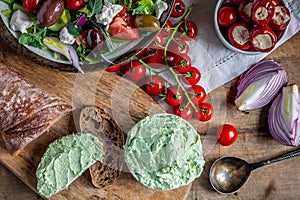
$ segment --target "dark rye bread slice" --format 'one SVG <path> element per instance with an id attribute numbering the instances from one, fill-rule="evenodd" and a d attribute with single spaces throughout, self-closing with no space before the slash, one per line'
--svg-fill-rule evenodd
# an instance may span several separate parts
<path id="1" fill-rule="evenodd" d="M 70 105 L 56 97 L 51 95 L 40 89 L 35 87 L 26 80 L 12 68 L 0 61 L 0 132 L 7 148 L 11 154 L 15 154 L 22 150 L 25 146 L 45 132 L 52 124 L 61 118 L 64 114 L 73 109 Z"/>
<path id="2" fill-rule="evenodd" d="M 81 131 L 83 132 L 87 131 L 92 133 L 98 137 L 102 141 L 104 145 L 106 150 L 104 159 L 103 163 L 99 162 L 95 163 L 91 168 L 90 166 L 90 172 L 93 185 L 98 188 L 103 188 L 113 184 L 119 177 L 121 173 L 124 162 L 123 146 L 125 141 L 125 133 L 121 130 L 108 111 L 97 107 L 90 106 L 82 109 L 80 116 L 79 122 Z"/>

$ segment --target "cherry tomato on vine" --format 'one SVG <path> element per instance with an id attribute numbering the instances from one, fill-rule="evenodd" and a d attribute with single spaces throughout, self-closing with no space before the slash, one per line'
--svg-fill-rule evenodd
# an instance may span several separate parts
<path id="1" fill-rule="evenodd" d="M 110 66 L 106 68 L 106 71 L 109 72 L 114 72 L 118 71 L 121 67 L 121 64 L 115 64 L 117 65 Z"/>
<path id="2" fill-rule="evenodd" d="M 164 38 L 165 37 L 166 37 L 170 35 L 172 31 L 171 29 L 173 26 L 170 20 L 168 19 L 165 24 L 162 31 L 161 32 Z"/>
<path id="3" fill-rule="evenodd" d="M 187 90 L 192 101 L 196 106 L 204 101 L 206 97 L 206 92 L 204 88 L 202 86 L 198 85 L 194 85 L 192 86 Z"/>
<path id="4" fill-rule="evenodd" d="M 153 39 L 153 40 L 149 46 L 151 48 L 160 48 L 160 46 L 162 46 L 164 42 L 163 35 L 164 34 L 158 33 Z"/>
<path id="5" fill-rule="evenodd" d="M 195 39 L 198 33 L 198 30 L 196 24 L 192 22 L 187 20 L 187 21 L 182 23 L 179 28 L 178 31 L 182 33 L 180 37 L 185 40 L 189 41 Z"/>
<path id="6" fill-rule="evenodd" d="M 181 89 L 176 86 L 170 86 L 167 90 L 165 101 L 168 105 L 173 106 L 179 106 L 183 100 L 183 93 Z"/>
<path id="7" fill-rule="evenodd" d="M 190 105 L 186 106 L 188 107 L 182 106 L 177 106 L 173 108 L 173 110 L 174 114 L 181 117 L 186 120 L 190 120 L 192 118 L 193 114 L 193 107 Z"/>
<path id="8" fill-rule="evenodd" d="M 40 0 L 23 0 L 23 3 L 22 4 L 24 9 L 29 13 L 34 13 L 34 12 L 36 9 L 38 5 Z"/>
<path id="9" fill-rule="evenodd" d="M 184 54 L 183 55 L 179 55 L 168 51 L 167 54 L 167 60 L 169 64 L 173 67 L 174 67 L 174 69 L 180 73 L 185 73 L 189 71 L 191 67 L 191 60 L 189 56 Z"/>
<path id="10" fill-rule="evenodd" d="M 147 54 L 145 58 L 143 60 L 145 63 L 150 64 L 163 64 L 165 63 L 164 58 L 164 53 L 163 49 L 159 48 L 150 48 L 147 52 Z"/>
<path id="11" fill-rule="evenodd" d="M 174 18 L 176 18 L 180 17 L 184 14 L 185 10 L 185 5 L 183 1 L 181 0 L 175 0 L 170 16 Z"/>
<path id="12" fill-rule="evenodd" d="M 152 76 L 147 78 L 145 86 L 145 90 L 149 95 L 154 96 L 158 96 L 164 92 L 165 88 L 165 82 L 159 77 L 155 75 Z"/>
<path id="13" fill-rule="evenodd" d="M 227 5 L 229 6 L 224 6 L 219 9 L 217 15 L 218 24 L 224 27 L 228 27 L 229 26 L 237 21 L 238 17 L 237 13 L 234 7 Z"/>
<path id="14" fill-rule="evenodd" d="M 235 127 L 229 124 L 225 124 L 221 126 L 217 129 L 218 142 L 222 145 L 224 146 L 228 146 L 232 144 L 236 141 L 238 135 L 237 131 Z"/>
<path id="15" fill-rule="evenodd" d="M 188 54 L 189 52 L 189 46 L 186 42 L 185 40 L 179 39 L 173 39 L 170 43 L 168 47 L 168 51 L 172 52 L 179 55 L 184 54 Z"/>
<path id="16" fill-rule="evenodd" d="M 122 73 L 123 72 L 125 77 L 131 80 L 137 81 L 143 79 L 145 76 L 146 72 L 146 68 L 140 62 L 136 60 L 132 60 L 131 62 L 126 63 L 123 67 Z"/>
<path id="17" fill-rule="evenodd" d="M 85 3 L 84 0 L 65 0 L 66 7 L 70 10 L 75 11 L 76 11 L 83 7 Z"/>
<path id="18" fill-rule="evenodd" d="M 183 81 L 187 84 L 191 85 L 195 85 L 200 81 L 201 77 L 201 75 L 198 69 L 194 67 L 191 67 L 189 71 L 184 74 L 184 76 Z"/>
<path id="19" fill-rule="evenodd" d="M 204 121 L 209 121 L 213 116 L 213 108 L 211 104 L 204 102 L 203 102 L 199 104 L 198 112 L 195 112 L 195 118 L 199 119 L 201 121 L 206 122 Z"/>

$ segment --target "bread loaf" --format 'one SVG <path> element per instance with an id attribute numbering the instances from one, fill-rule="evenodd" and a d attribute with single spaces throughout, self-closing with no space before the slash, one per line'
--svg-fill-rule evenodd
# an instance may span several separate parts
<path id="1" fill-rule="evenodd" d="M 124 162 L 124 156 L 123 147 L 125 140 L 125 135 L 123 131 L 119 128 L 117 124 L 113 119 L 110 113 L 103 109 L 96 107 L 89 106 L 82 109 L 80 116 L 79 122 L 81 131 L 85 132 L 87 131 L 92 133 L 98 137 L 103 143 L 105 147 L 105 154 L 103 163 L 97 161 L 93 166 L 89 168 L 92 181 L 93 185 L 98 188 L 103 188 L 113 184 L 119 177 L 121 173 Z"/>
<path id="2" fill-rule="evenodd" d="M 0 63 L 0 132 L 4 140 L 6 146 L 10 153 L 15 154 L 22 150 L 25 146 L 45 132 L 51 125 L 62 117 L 68 111 L 72 110 L 72 106 L 56 97 L 51 95 L 40 89 L 35 87 L 26 80 L 11 67 L 1 62 Z"/>

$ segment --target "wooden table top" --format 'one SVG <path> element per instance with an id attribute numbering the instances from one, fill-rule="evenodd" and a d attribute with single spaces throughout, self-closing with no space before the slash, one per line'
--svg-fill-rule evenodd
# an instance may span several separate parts
<path id="1" fill-rule="evenodd" d="M 225 122 L 235 125 L 239 133 L 237 141 L 232 145 L 228 147 L 222 147 L 209 139 L 211 134 L 213 134 L 213 128 L 208 128 L 208 133 L 204 138 L 203 144 L 205 152 L 205 159 L 207 162 L 204 170 L 200 178 L 193 183 L 190 193 L 187 199 L 195 200 L 206 199 L 293 199 L 298 193 L 298 184 L 300 181 L 300 174 L 298 168 L 300 162 L 300 158 L 295 158 L 268 166 L 253 172 L 246 186 L 236 193 L 228 195 L 220 195 L 213 191 L 209 183 L 208 176 L 209 169 L 213 161 L 222 156 L 229 155 L 241 157 L 251 162 L 255 162 L 270 158 L 293 149 L 279 144 L 269 135 L 267 125 L 267 114 L 268 106 L 258 110 L 251 112 L 247 115 L 241 113 L 236 110 L 233 103 L 235 92 L 234 81 L 217 89 L 210 94 L 211 98 L 216 100 L 222 95 L 226 101 L 225 110 Z M 297 34 L 273 52 L 269 57 L 280 63 L 286 70 L 288 74 L 290 83 L 296 83 L 300 86 L 300 31 Z M 0 164 L 0 199 L 11 200 L 30 200 L 41 199 L 37 194 L 32 191 L 8 170 Z"/>

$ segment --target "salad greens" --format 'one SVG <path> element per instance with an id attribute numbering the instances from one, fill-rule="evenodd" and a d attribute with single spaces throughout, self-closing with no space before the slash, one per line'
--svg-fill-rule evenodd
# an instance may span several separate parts
<path id="1" fill-rule="evenodd" d="M 129 11 L 132 15 L 143 14 L 148 14 L 152 15 L 153 14 L 155 10 L 155 6 L 153 1 L 151 0 L 142 0 L 140 1 L 139 1 L 135 3 L 134 2 L 130 8 L 129 7 L 128 13 Z"/>

